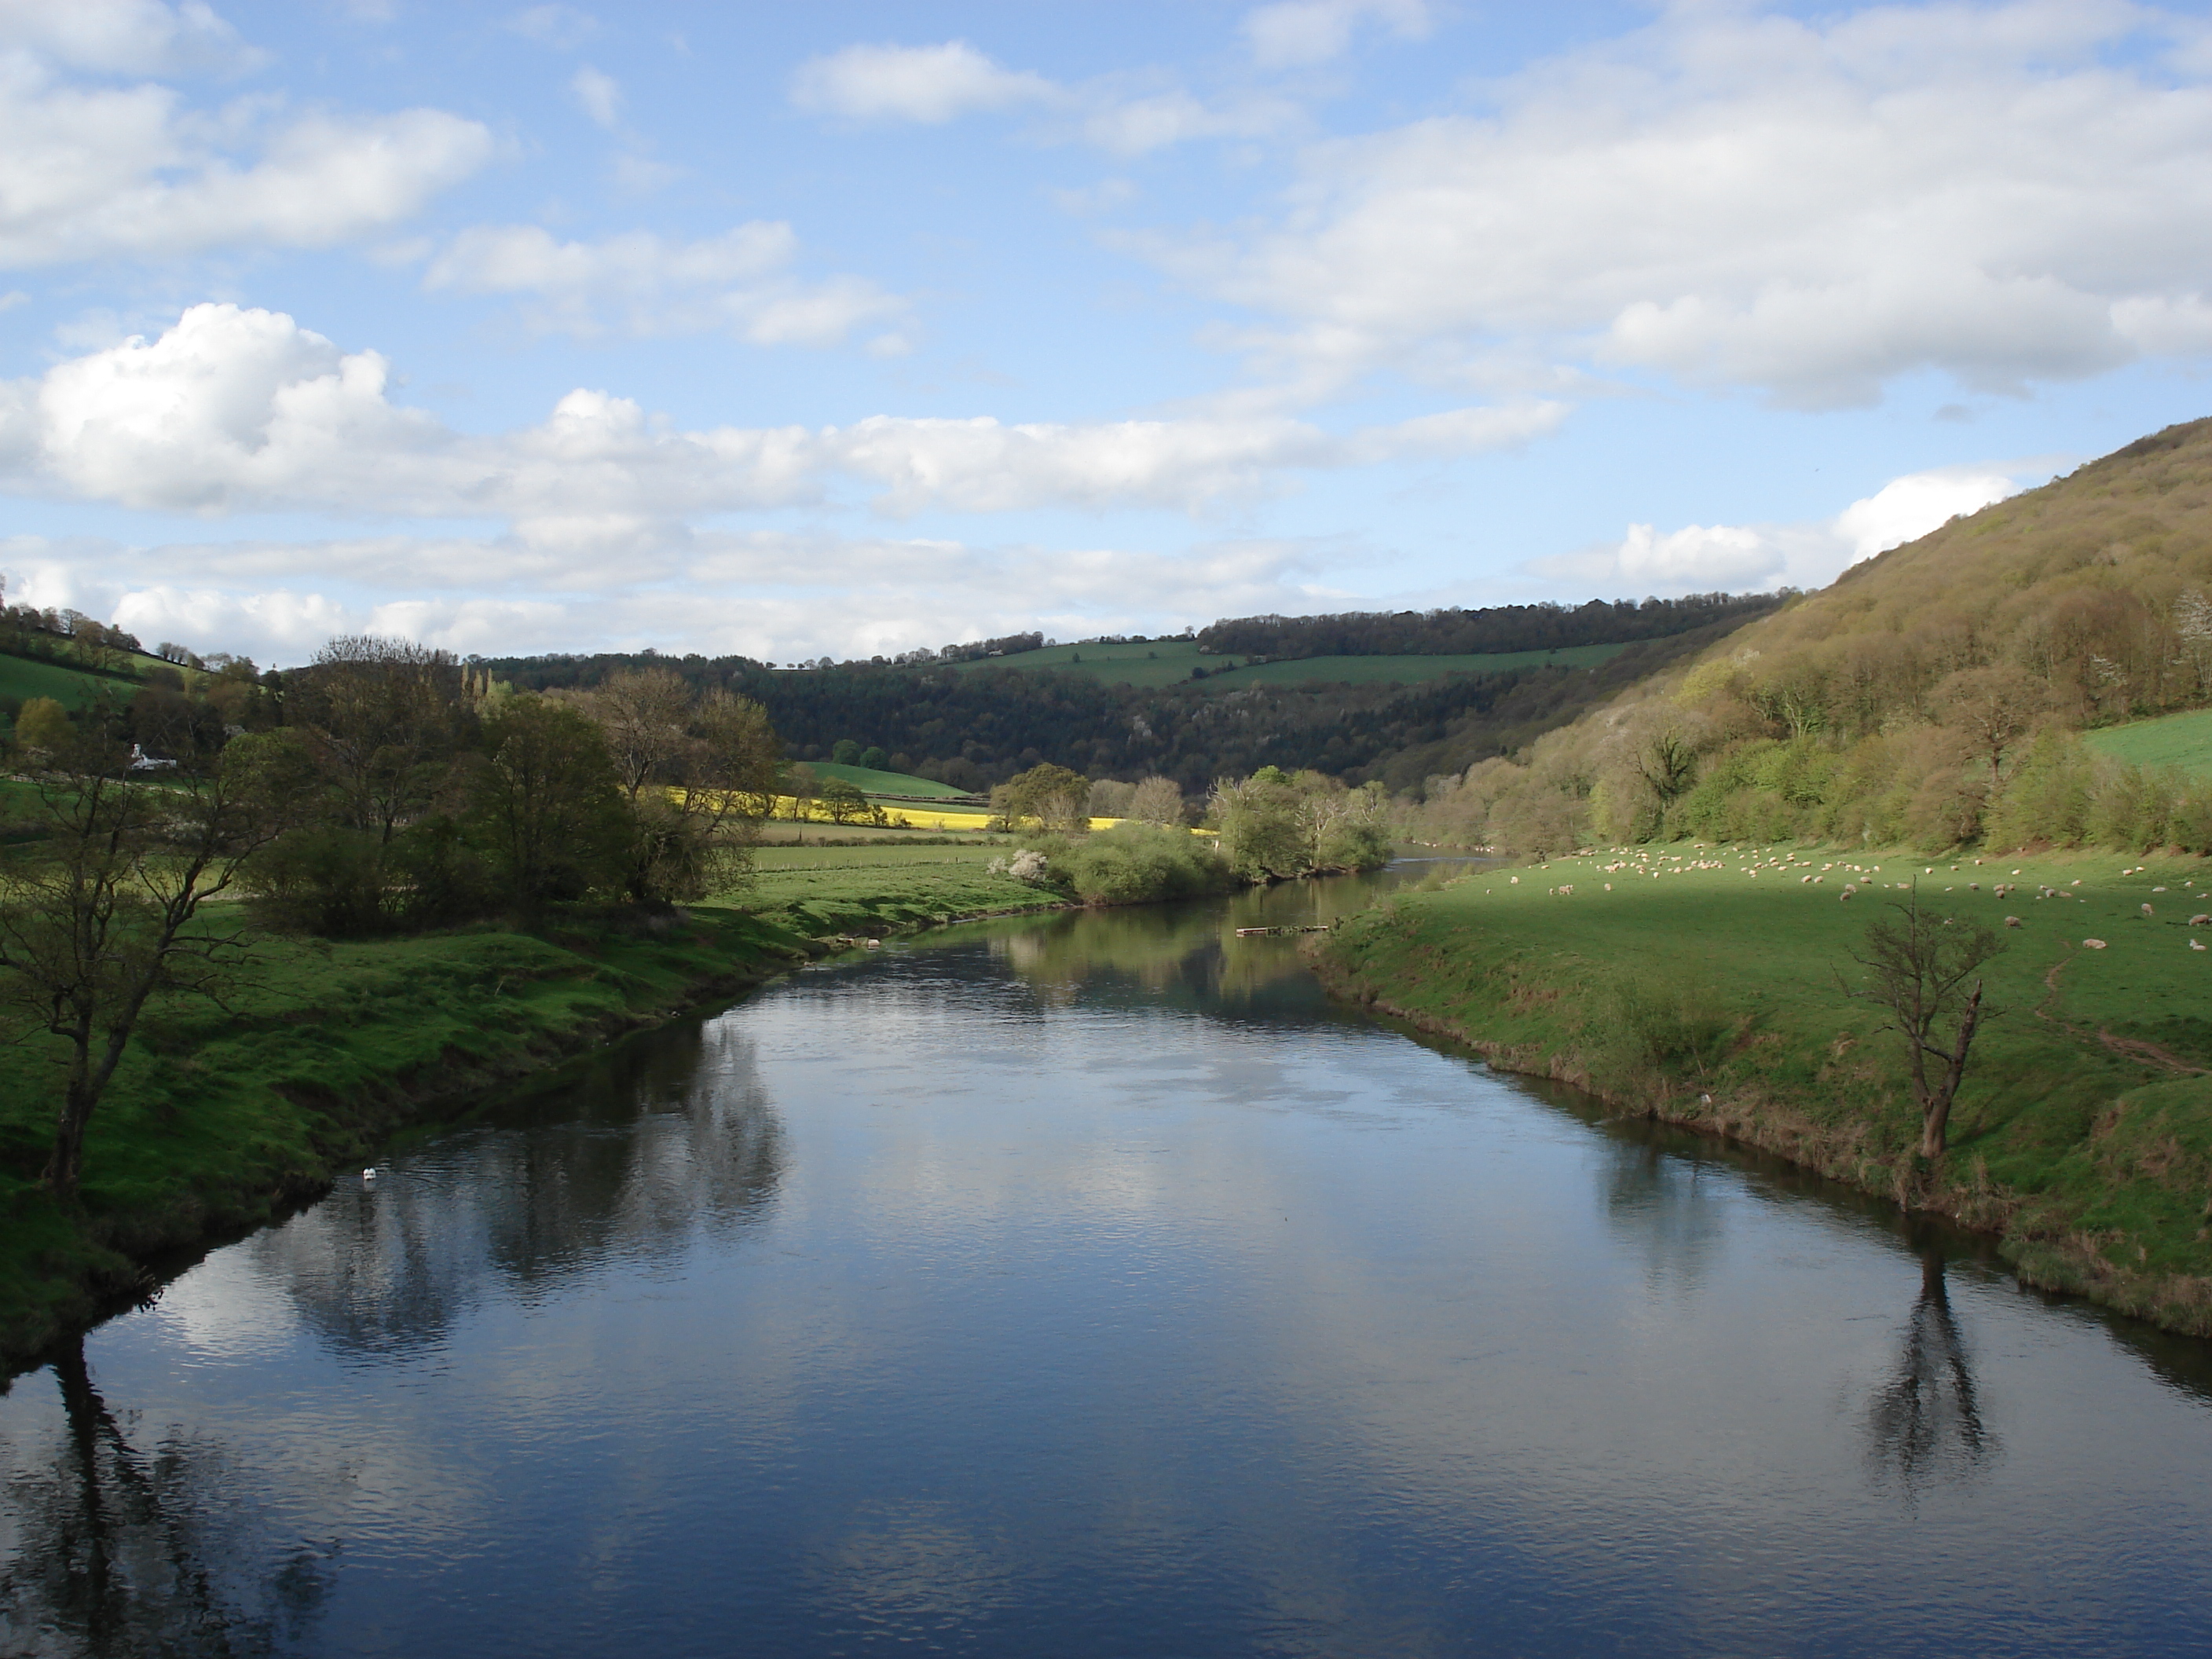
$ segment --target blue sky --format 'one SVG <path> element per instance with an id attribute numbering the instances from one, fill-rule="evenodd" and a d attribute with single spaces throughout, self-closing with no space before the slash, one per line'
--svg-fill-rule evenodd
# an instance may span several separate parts
<path id="1" fill-rule="evenodd" d="M 2170 422 L 2212 412 L 2212 31 L 2203 11 L 2083 1 L 1842 9 L 1730 3 L 1537 8 L 1459 0 L 611 6 L 0 1 L 0 568 L 11 598 L 112 617 L 145 637 L 295 661 L 332 632 L 371 628 L 477 653 L 646 647 L 793 659 L 892 652 L 1036 627 L 1058 638 L 1176 629 L 1221 616 L 1822 585 L 1850 562 Z"/>

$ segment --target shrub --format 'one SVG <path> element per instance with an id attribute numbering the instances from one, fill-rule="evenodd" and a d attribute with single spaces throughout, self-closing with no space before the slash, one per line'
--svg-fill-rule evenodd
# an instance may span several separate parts
<path id="1" fill-rule="evenodd" d="M 1191 897 L 1226 890 L 1234 881 L 1227 861 L 1212 848 L 1185 832 L 1142 823 L 1125 823 L 1057 851 L 1051 858 L 1054 875 L 1084 903 L 1096 905 L 1129 904 Z"/>

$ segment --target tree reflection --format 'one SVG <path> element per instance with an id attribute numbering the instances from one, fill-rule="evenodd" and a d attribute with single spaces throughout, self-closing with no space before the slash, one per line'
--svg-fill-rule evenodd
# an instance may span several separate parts
<path id="1" fill-rule="evenodd" d="M 1903 1331 L 1901 1347 L 1888 1379 L 1874 1395 L 1866 1416 L 1868 1460 L 1878 1486 L 1896 1483 L 1909 1500 L 1938 1482 L 1966 1480 L 1996 1456 L 1996 1443 L 1983 1421 L 1969 1352 L 1948 1300 L 1944 1254 L 1929 1244 L 1921 1249 L 1922 1289 Z"/>
<path id="2" fill-rule="evenodd" d="M 342 1187 L 317 1207 L 250 1243 L 257 1265 L 283 1284 L 308 1322 L 337 1349 L 362 1353 L 414 1349 L 438 1341 L 489 1282 L 540 1293 L 617 1255 L 667 1257 L 696 1234 L 721 1235 L 751 1225 L 772 1200 L 783 1168 L 783 1128 L 758 1075 L 754 1044 L 725 1020 L 659 1032 L 495 1113 L 489 1122 L 374 1188 Z"/>
<path id="3" fill-rule="evenodd" d="M 204 1443 L 166 1440 L 149 1455 L 134 1448 L 93 1382 L 81 1340 L 52 1365 L 63 1406 L 62 1431 L 46 1465 L 21 1464 L 10 1481 L 15 1527 L 0 1562 L 0 1646 L 10 1654 L 250 1656 L 291 1650 L 314 1626 L 330 1586 L 325 1553 L 302 1547 L 277 1560 L 256 1562 L 232 1535 L 243 1523 L 222 1454 Z"/>
<path id="4" fill-rule="evenodd" d="M 1653 1279 L 1671 1279 L 1689 1289 L 1703 1279 L 1724 1225 L 1724 1212 L 1703 1178 L 1700 1161 L 1669 1152 L 1655 1139 L 1615 1139 L 1610 1146 L 1606 1188 L 1607 1218 L 1617 1233 L 1634 1243 L 1644 1253 Z M 1640 1126 L 1623 1126 L 1621 1133 L 1632 1135 Z"/>

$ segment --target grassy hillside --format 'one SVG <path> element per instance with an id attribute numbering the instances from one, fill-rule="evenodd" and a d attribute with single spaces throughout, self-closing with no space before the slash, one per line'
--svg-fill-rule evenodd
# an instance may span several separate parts
<path id="1" fill-rule="evenodd" d="M 134 693 L 137 682 L 126 678 L 94 673 L 41 659 L 0 653 L 0 696 L 21 702 L 33 697 L 51 697 L 74 709 L 88 707 L 103 694 L 125 700 Z"/>
<path id="2" fill-rule="evenodd" d="M 2084 741 L 2094 751 L 2141 768 L 2178 768 L 2191 772 L 2212 773 L 2212 710 L 2198 710 L 2086 732 Z"/>
<path id="3" fill-rule="evenodd" d="M 1194 670 L 1204 670 L 1205 679 L 1192 683 L 1206 692 L 1222 693 L 1253 685 L 1365 684 L 1417 684 L 1454 673 L 1492 673 L 1532 666 L 1590 667 L 1607 660 L 1626 648 L 1626 642 L 1503 653 L 1422 655 L 1323 656 L 1256 662 L 1248 656 L 1207 654 L 1191 639 L 1166 639 L 1139 644 L 1059 646 L 956 665 L 956 671 L 971 672 L 983 669 L 1054 670 L 1077 673 L 1109 684 L 1156 690 L 1190 680 Z"/>
<path id="4" fill-rule="evenodd" d="M 1519 759 L 1433 791 L 1428 837 L 1536 851 L 1613 840 L 1824 837 L 1926 847 L 2046 842 L 2142 848 L 2167 843 L 2212 852 L 2212 781 L 2179 787 L 2142 772 L 2147 763 L 2188 764 L 2200 752 L 2181 721 L 2165 730 L 2129 723 L 2212 705 L 2212 420 L 2173 428 L 1851 568 L 1831 586 L 1739 629 L 1692 665 L 1650 678 L 1608 706 L 1543 738 Z M 2077 733 L 2122 727 L 2085 745 Z"/>
<path id="5" fill-rule="evenodd" d="M 2192 858 L 2136 861 L 2086 853 L 1933 861 L 1908 851 L 1638 847 L 1472 876 L 1433 892 L 1407 894 L 1346 925 L 1327 942 L 1323 966 L 1340 986 L 1479 1046 L 1500 1064 L 1572 1079 L 1634 1108 L 1739 1135 L 1863 1188 L 1949 1212 L 2003 1234 L 2008 1252 L 2041 1282 L 2085 1290 L 2186 1329 L 2212 1332 L 2212 1243 L 2204 1224 L 2212 1181 L 2212 927 L 2189 927 L 2190 916 L 2212 911 L 2206 867 Z M 1914 881 L 1930 908 L 1997 927 L 2011 948 L 1988 967 L 1989 1000 L 2001 1012 L 1977 1043 L 1942 1169 L 1917 1159 L 1917 1122 L 1897 1042 L 1874 1007 L 1846 997 L 1869 921 Z"/>
<path id="6" fill-rule="evenodd" d="M 807 762 L 808 768 L 820 779 L 840 779 L 855 785 L 868 795 L 937 799 L 958 796 L 964 793 L 950 785 L 925 777 L 824 761 Z"/>

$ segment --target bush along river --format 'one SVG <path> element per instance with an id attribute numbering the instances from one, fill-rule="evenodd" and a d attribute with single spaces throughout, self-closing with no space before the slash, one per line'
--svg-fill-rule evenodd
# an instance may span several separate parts
<path id="1" fill-rule="evenodd" d="M 1175 908 L 1009 919 L 927 935 L 800 972 L 728 1011 L 640 1037 L 413 1142 L 286 1223 L 220 1249 L 0 1398 L 0 1653 L 490 1655 L 2154 1655 L 2212 1648 L 2212 1348 L 2018 1287 L 1974 1241 L 1712 1141 L 1604 1115 L 1585 1099 L 1428 1046 L 1324 996 L 1286 937 L 1238 937 L 1237 927 L 1307 925 L 1364 902 L 1375 883 L 1346 880 Z"/>

